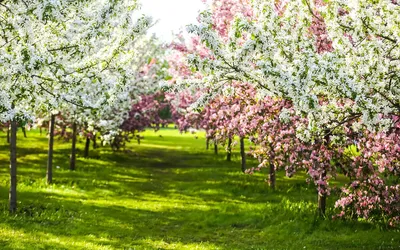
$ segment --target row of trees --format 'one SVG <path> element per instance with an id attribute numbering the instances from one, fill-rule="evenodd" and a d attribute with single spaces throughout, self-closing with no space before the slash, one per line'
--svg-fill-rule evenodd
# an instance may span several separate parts
<path id="1" fill-rule="evenodd" d="M 23 1 L 3 0 L 0 3 L 0 54 L 0 122 L 9 128 L 10 158 L 10 211 L 15 213 L 17 206 L 17 128 L 29 122 L 47 120 L 49 125 L 49 150 L 47 170 L 47 182 L 52 183 L 52 161 L 54 138 L 58 126 L 61 136 L 66 136 L 66 128 L 71 127 L 72 150 L 70 165 L 71 170 L 75 169 L 76 149 L 76 135 L 81 130 L 89 138 L 94 139 L 95 134 L 101 136 L 101 140 L 111 142 L 121 133 L 120 127 L 123 122 L 130 117 L 129 110 L 135 105 L 142 103 L 143 96 L 154 93 L 158 86 L 157 80 L 163 77 L 163 63 L 152 59 L 160 53 L 160 47 L 156 39 L 146 36 L 146 32 L 152 24 L 151 18 L 137 15 L 138 6 L 135 1 L 121 0 L 105 2 L 98 0 L 71 1 L 51 0 L 27 0 Z"/>
<path id="2" fill-rule="evenodd" d="M 269 166 L 271 187 L 275 187 L 275 170 L 284 168 L 288 177 L 303 169 L 308 173 L 310 181 L 314 182 L 318 192 L 318 207 L 321 215 L 325 214 L 326 200 L 332 190 L 328 182 L 339 173 L 349 176 L 349 183 L 344 187 L 336 204 L 342 218 L 364 218 L 370 220 L 384 220 L 392 226 L 398 226 L 400 221 L 399 165 L 400 147 L 400 94 L 398 73 L 400 68 L 400 29 L 400 7 L 397 1 L 327 1 L 311 0 L 279 1 L 215 0 L 207 11 L 200 14 L 200 24 L 188 26 L 193 36 L 190 42 L 178 40 L 172 44 L 171 72 L 174 76 L 169 86 L 179 94 L 173 97 L 181 128 L 195 127 L 204 128 L 208 137 L 216 142 L 226 142 L 228 153 L 231 149 L 232 138 L 238 136 L 243 146 L 243 138 L 249 138 L 253 146 L 251 154 L 260 160 L 259 168 Z"/>
<path id="3" fill-rule="evenodd" d="M 96 138 L 109 143 L 115 149 L 121 148 L 125 141 L 148 126 L 157 126 L 171 122 L 163 113 L 171 113 L 171 118 L 183 131 L 193 127 L 207 130 L 207 146 L 212 139 L 216 152 L 220 143 L 227 147 L 229 161 L 235 138 L 239 138 L 242 158 L 242 171 L 250 173 L 263 167 L 268 167 L 270 185 L 274 189 L 276 171 L 283 169 L 289 177 L 300 171 L 308 173 L 308 181 L 313 181 L 317 189 L 319 214 L 325 215 L 327 197 L 332 193 L 329 181 L 340 173 L 348 176 L 350 181 L 343 189 L 335 206 L 341 210 L 338 217 L 349 218 L 359 217 L 371 220 L 386 220 L 391 226 L 398 226 L 400 221 L 399 166 L 400 142 L 400 112 L 398 75 L 400 58 L 400 7 L 397 1 L 387 0 L 376 2 L 367 1 L 271 0 L 212 0 L 210 9 L 200 14 L 199 24 L 188 26 L 193 35 L 188 42 L 181 35 L 169 46 L 168 63 L 153 59 L 164 49 L 153 39 L 144 35 L 152 23 L 150 18 L 137 16 L 138 4 L 127 0 L 105 2 L 100 0 L 68 1 L 55 0 L 25 1 L 0 0 L 0 24 L 3 31 L 0 35 L 0 122 L 9 128 L 10 154 L 10 211 L 16 211 L 16 135 L 18 126 L 42 117 L 49 122 L 49 149 L 47 181 L 52 182 L 52 160 L 54 135 L 59 134 L 72 139 L 72 146 L 70 168 L 75 169 L 76 134 L 80 132 L 86 137 L 87 156 L 90 142 L 97 143 Z M 249 154 L 260 160 L 258 168 L 246 168 L 244 147 L 247 138 L 252 147 Z M 158 81 L 168 79 L 171 87 L 176 93 L 157 93 Z M 68 135 L 66 127 L 73 131 Z"/>

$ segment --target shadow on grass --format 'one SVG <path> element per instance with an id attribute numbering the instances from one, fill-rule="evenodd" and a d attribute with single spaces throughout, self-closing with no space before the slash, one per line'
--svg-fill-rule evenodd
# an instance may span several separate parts
<path id="1" fill-rule="evenodd" d="M 300 178 L 286 179 L 282 173 L 278 174 L 277 191 L 270 190 L 265 182 L 266 172 L 258 173 L 252 176 L 241 174 L 238 153 L 234 153 L 234 161 L 229 163 L 224 160 L 224 153 L 215 156 L 212 151 L 204 151 L 204 142 L 188 137 L 165 138 L 146 136 L 148 144 L 160 146 L 154 147 L 130 144 L 131 153 L 113 152 L 108 148 L 101 148 L 90 152 L 93 158 L 85 159 L 81 155 L 83 144 L 79 144 L 77 171 L 68 171 L 69 153 L 69 144 L 58 143 L 55 151 L 54 166 L 61 166 L 54 169 L 54 182 L 51 186 L 45 183 L 45 176 L 47 155 L 45 139 L 34 141 L 36 135 L 29 138 L 34 144 L 27 144 L 19 150 L 19 208 L 16 216 L 9 216 L 6 202 L 0 203 L 0 239 L 0 245 L 10 249 L 26 248 L 91 249 L 106 247 L 121 249 L 137 248 L 150 249 L 177 249 L 202 247 L 206 249 L 297 249 L 305 247 L 311 249 L 375 249 L 396 247 L 398 236 L 396 232 L 382 232 L 375 230 L 373 225 L 354 221 L 350 222 L 323 220 L 315 216 L 317 196 L 315 188 L 304 181 L 304 173 L 299 173 Z M 1 200 L 6 201 L 8 181 L 7 171 L 2 171 L 0 177 Z M 171 148 L 179 139 L 180 149 Z M 8 146 L 1 145 L 0 150 L 8 150 Z M 331 208 L 334 198 L 328 198 Z M 40 148 L 32 151 L 29 146 Z"/>
<path id="2" fill-rule="evenodd" d="M 17 230 L 29 235 L 27 240 L 30 244 L 42 247 L 49 246 L 47 242 L 41 243 L 35 241 L 42 235 L 50 235 L 56 237 L 66 237 L 73 241 L 81 241 L 118 248 L 127 248 L 142 244 L 149 238 L 154 242 L 163 242 L 167 244 L 181 244 L 186 245 L 206 242 L 222 249 L 245 249 L 249 246 L 260 247 L 267 249 L 274 248 L 279 244 L 280 249 L 294 248 L 291 241 L 281 242 L 282 238 L 262 237 L 284 227 L 285 235 L 291 235 L 292 241 L 309 240 L 313 241 L 313 234 L 325 226 L 326 221 L 318 221 L 310 210 L 312 206 L 305 204 L 300 208 L 297 203 L 292 203 L 285 200 L 273 205 L 266 203 L 264 207 L 254 210 L 248 210 L 244 207 L 230 206 L 228 210 L 224 205 L 216 206 L 206 206 L 201 209 L 191 207 L 185 208 L 153 209 L 132 208 L 120 205 L 95 205 L 93 200 L 76 201 L 65 195 L 30 192 L 21 192 L 25 205 L 20 206 L 17 216 L 7 217 L 1 224 L 9 225 L 12 230 Z M 341 246 L 354 247 L 367 247 L 352 239 L 340 242 Z M 347 223 L 347 228 L 367 230 L 372 229 L 370 225 Z M 316 245 L 316 247 L 334 247 L 333 243 L 325 242 Z M 336 226 L 344 226 L 340 221 Z"/>

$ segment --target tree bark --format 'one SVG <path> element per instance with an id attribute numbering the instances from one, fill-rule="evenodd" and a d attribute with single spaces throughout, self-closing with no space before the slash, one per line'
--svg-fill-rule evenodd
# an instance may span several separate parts
<path id="1" fill-rule="evenodd" d="M 323 217 L 325 216 L 326 206 L 326 201 L 327 197 L 324 193 L 324 195 L 318 195 L 318 211 L 320 216 Z"/>
<path id="2" fill-rule="evenodd" d="M 96 134 L 94 134 L 92 139 L 93 141 L 93 149 L 96 149 L 98 147 L 96 139 Z"/>
<path id="3" fill-rule="evenodd" d="M 325 216 L 326 208 L 326 203 L 327 195 L 325 194 L 318 194 L 318 212 L 321 217 L 323 217 Z M 323 180 L 324 180 L 326 176 L 326 172 L 324 170 L 321 174 L 320 179 Z"/>
<path id="4" fill-rule="evenodd" d="M 325 217 L 326 208 L 326 204 L 327 196 L 325 191 L 324 194 L 319 194 L 318 192 L 318 210 L 319 216 L 324 217 Z M 321 180 L 325 181 L 326 179 L 327 173 L 325 169 L 321 172 L 320 176 L 320 180 Z M 324 139 L 327 146 L 328 146 L 330 141 L 330 138 L 328 134 L 328 130 L 325 130 L 326 137 L 325 135 Z M 317 164 L 319 163 L 314 163 Z"/>
<path id="5" fill-rule="evenodd" d="M 214 142 L 214 152 L 217 156 L 218 152 L 218 147 L 217 142 Z"/>
<path id="6" fill-rule="evenodd" d="M 209 143 L 210 139 L 208 138 L 206 138 L 206 150 L 210 149 L 209 148 Z"/>
<path id="7" fill-rule="evenodd" d="M 65 140 L 66 136 L 65 138 L 66 132 L 66 126 L 62 126 L 62 129 L 60 134 L 60 138 Z"/>
<path id="8" fill-rule="evenodd" d="M 51 119 L 49 125 L 49 136 L 48 147 L 49 145 L 48 152 L 47 173 L 46 174 L 47 183 L 49 184 L 52 183 L 53 171 L 53 155 L 54 137 L 54 136 L 55 117 L 57 117 L 53 114 L 51 114 Z"/>
<path id="9" fill-rule="evenodd" d="M 10 126 L 8 126 L 7 131 L 7 142 L 9 145 L 10 141 Z"/>
<path id="10" fill-rule="evenodd" d="M 86 141 L 84 153 L 84 156 L 86 159 L 89 155 L 90 139 L 89 136 L 88 138 L 87 136 Z"/>
<path id="11" fill-rule="evenodd" d="M 75 121 L 72 126 L 73 131 L 72 134 L 72 146 L 70 160 L 70 170 L 75 170 L 76 166 L 76 143 L 77 135 L 76 137 L 77 129 L 77 125 Z"/>
<path id="12" fill-rule="evenodd" d="M 21 128 L 25 139 L 26 138 L 27 138 L 25 126 L 23 126 Z"/>
<path id="13" fill-rule="evenodd" d="M 17 208 L 17 129 L 18 127 L 17 122 L 14 118 L 11 122 L 10 146 L 10 180 L 9 201 L 9 209 L 11 213 L 12 213 L 16 212 Z"/>
<path id="14" fill-rule="evenodd" d="M 245 152 L 244 137 L 241 137 L 240 140 L 240 146 L 241 162 L 241 169 L 243 173 L 246 171 L 246 156 Z"/>
<path id="15" fill-rule="evenodd" d="M 231 161 L 232 151 L 232 139 L 230 136 L 228 140 L 227 155 L 227 161 Z"/>
<path id="16" fill-rule="evenodd" d="M 271 189 L 275 190 L 276 178 L 276 170 L 274 165 L 271 161 L 270 165 L 269 180 L 269 184 L 271 188 Z"/>

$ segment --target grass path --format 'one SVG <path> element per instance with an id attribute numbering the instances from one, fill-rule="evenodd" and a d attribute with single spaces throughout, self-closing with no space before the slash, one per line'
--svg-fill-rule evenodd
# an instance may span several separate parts
<path id="1" fill-rule="evenodd" d="M 112 152 L 107 147 L 90 152 L 91 158 L 87 159 L 78 156 L 77 171 L 72 172 L 68 170 L 69 143 L 56 141 L 55 166 L 60 166 L 54 170 L 54 185 L 45 185 L 46 152 L 47 139 L 36 131 L 28 131 L 28 139 L 19 134 L 18 176 L 18 214 L 11 216 L 7 212 L 8 184 L 8 157 L 5 133 L 0 132 L 0 220 L 0 249 L 400 249 L 400 232 L 383 231 L 377 226 L 357 221 L 349 222 L 317 219 L 316 214 L 316 196 L 314 187 L 305 183 L 303 175 L 289 179 L 279 174 L 277 180 L 277 191 L 271 192 L 264 181 L 265 173 L 245 175 L 240 172 L 239 154 L 235 152 L 232 163 L 227 163 L 224 159 L 222 149 L 219 156 L 215 156 L 212 151 L 206 151 L 204 138 L 195 139 L 193 135 L 182 135 L 172 129 L 164 129 L 156 133 L 147 130 L 141 145 L 130 143 L 128 152 Z M 83 153 L 83 142 L 79 142 L 79 152 Z M 334 199 L 328 199 L 330 208 Z M 256 165 L 254 161 L 248 164 Z"/>

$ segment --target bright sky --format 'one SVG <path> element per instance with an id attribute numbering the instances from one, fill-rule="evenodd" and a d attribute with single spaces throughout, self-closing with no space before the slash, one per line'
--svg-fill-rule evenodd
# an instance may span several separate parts
<path id="1" fill-rule="evenodd" d="M 152 16 L 154 20 L 158 20 L 158 22 L 150 31 L 150 33 L 154 33 L 164 41 L 168 41 L 172 39 L 172 32 L 177 33 L 181 30 L 185 30 L 185 25 L 192 23 L 195 23 L 200 9 L 202 11 L 205 7 L 201 0 L 141 0 L 142 4 L 142 12 L 147 15 Z"/>

